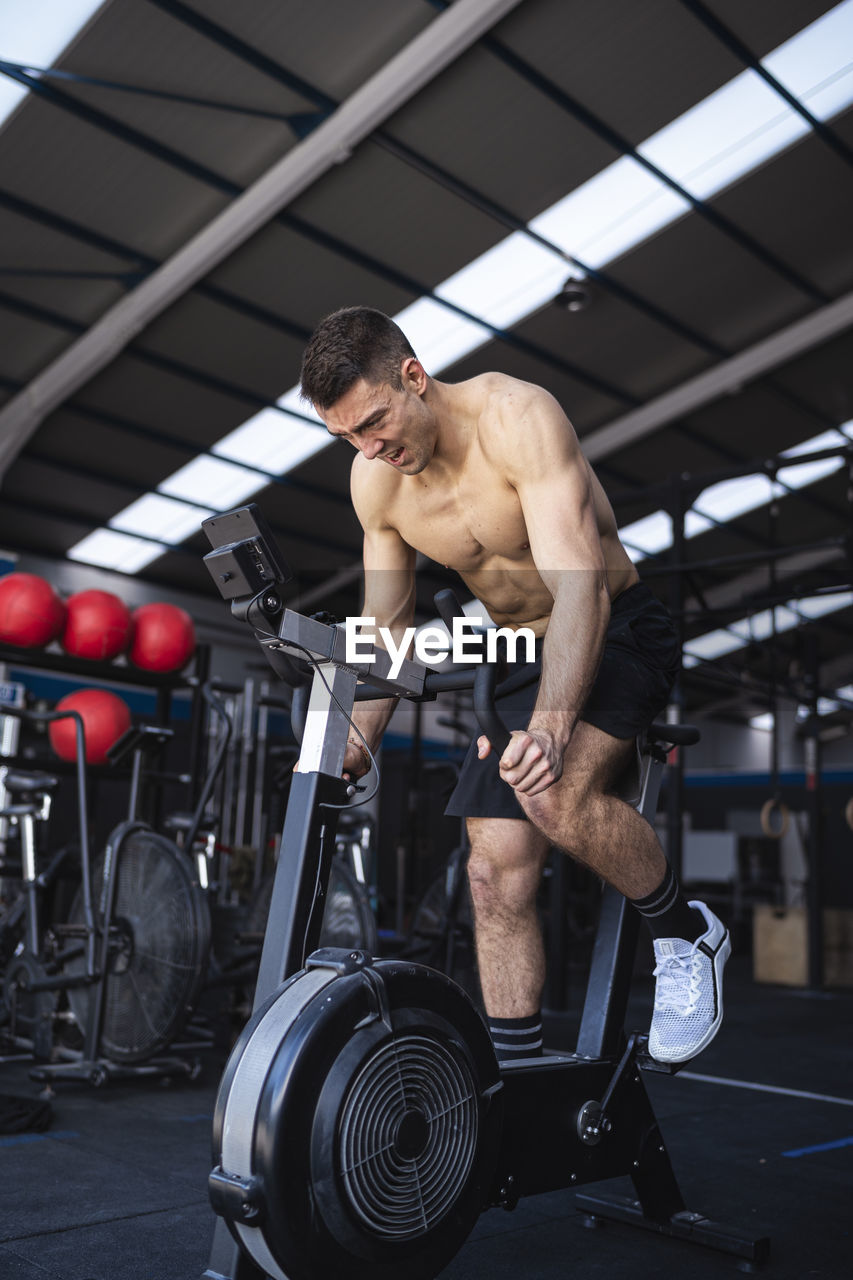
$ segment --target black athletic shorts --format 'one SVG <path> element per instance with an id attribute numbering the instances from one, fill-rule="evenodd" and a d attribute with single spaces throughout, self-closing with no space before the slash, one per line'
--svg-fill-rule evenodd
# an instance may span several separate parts
<path id="1" fill-rule="evenodd" d="M 580 718 L 614 737 L 629 740 L 647 727 L 664 708 L 681 663 L 679 641 L 671 616 L 646 585 L 639 582 L 623 591 L 612 603 L 605 644 L 597 676 Z M 500 777 L 497 753 L 493 750 L 485 760 L 478 759 L 476 736 L 470 745 L 446 810 L 447 816 L 518 818 L 526 817 L 512 788 Z M 509 729 L 526 729 L 532 714 L 538 690 L 542 641 L 538 642 L 536 663 L 510 663 L 506 680 L 522 667 L 529 667 L 531 681 L 502 698 L 498 689 L 497 708 Z"/>

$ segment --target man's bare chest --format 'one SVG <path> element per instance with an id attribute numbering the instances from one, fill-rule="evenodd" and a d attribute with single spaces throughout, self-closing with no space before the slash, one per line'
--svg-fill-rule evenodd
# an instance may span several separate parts
<path id="1" fill-rule="evenodd" d="M 394 524 L 406 542 L 432 559 L 462 572 L 473 572 L 495 558 L 514 562 L 526 555 L 528 546 L 526 526 L 517 494 L 507 486 L 471 478 L 453 486 L 422 483 L 401 495 L 394 512 Z"/>

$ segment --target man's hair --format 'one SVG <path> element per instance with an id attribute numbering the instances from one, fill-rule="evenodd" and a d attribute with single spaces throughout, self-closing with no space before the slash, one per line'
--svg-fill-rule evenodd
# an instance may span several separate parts
<path id="1" fill-rule="evenodd" d="M 372 308 L 358 306 L 339 309 L 321 321 L 310 339 L 303 356 L 300 379 L 302 398 L 309 401 L 318 409 L 326 409 L 333 405 L 362 378 L 372 385 L 387 385 L 398 391 L 402 389 L 401 364 L 404 359 L 415 355 L 410 343 L 396 323 L 385 314 Z"/>

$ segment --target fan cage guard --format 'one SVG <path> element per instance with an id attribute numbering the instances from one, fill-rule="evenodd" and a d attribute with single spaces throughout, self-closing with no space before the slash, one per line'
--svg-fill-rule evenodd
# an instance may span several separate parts
<path id="1" fill-rule="evenodd" d="M 323 921 L 318 946 L 362 949 L 373 955 L 378 949 L 378 938 L 375 919 L 366 890 L 346 863 L 335 857 L 331 864 Z M 265 933 L 270 908 L 275 876 L 271 873 L 262 884 L 252 904 L 248 921 L 248 931 L 255 933 Z"/>
<path id="2" fill-rule="evenodd" d="M 188 858 L 167 839 L 146 828 L 134 828 L 119 843 L 115 853 L 117 865 L 112 919 L 122 943 L 110 951 L 99 1050 L 115 1062 L 143 1062 L 168 1046 L 181 1029 L 201 989 L 209 944 L 209 921 L 207 905 L 193 877 Z M 86 1030 L 92 992 L 82 988 L 69 991 L 69 1001 L 80 1028 Z M 93 869 L 93 889 L 96 902 L 102 881 L 104 860 L 101 856 Z M 72 907 L 71 920 L 83 920 L 82 902 L 79 896 Z"/>
<path id="3" fill-rule="evenodd" d="M 339 1116 L 337 1154 L 342 1190 L 356 1219 L 374 1236 L 387 1242 L 414 1240 L 432 1230 L 454 1206 L 470 1175 L 477 1151 L 479 1124 L 477 1089 L 468 1064 L 442 1041 L 415 1034 L 402 1034 L 381 1045 L 362 1067 L 344 1099 Z"/>
<path id="4" fill-rule="evenodd" d="M 375 919 L 365 890 L 348 866 L 335 860 L 332 864 L 319 946 L 324 947 L 347 947 L 364 949 L 372 954 L 377 950 L 378 945 Z"/>

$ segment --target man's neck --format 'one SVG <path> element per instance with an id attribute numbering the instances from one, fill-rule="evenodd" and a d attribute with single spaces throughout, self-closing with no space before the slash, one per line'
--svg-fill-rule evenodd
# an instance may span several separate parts
<path id="1" fill-rule="evenodd" d="M 442 383 L 431 378 L 424 396 L 426 403 L 434 414 L 437 425 L 436 448 L 428 469 L 435 474 L 445 470 L 453 475 L 459 471 L 468 454 L 475 425 L 463 384 L 458 385 Z"/>

